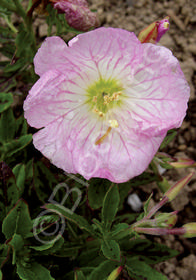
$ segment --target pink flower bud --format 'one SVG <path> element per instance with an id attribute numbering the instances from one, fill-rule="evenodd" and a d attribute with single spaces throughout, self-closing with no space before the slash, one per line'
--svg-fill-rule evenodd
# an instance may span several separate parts
<path id="1" fill-rule="evenodd" d="M 183 227 L 185 230 L 185 234 L 182 236 L 189 238 L 191 238 L 196 237 L 196 223 L 187 223 L 189 224 L 185 224 Z"/>
<path id="2" fill-rule="evenodd" d="M 141 42 L 142 43 L 151 43 L 156 44 L 166 32 L 169 28 L 169 18 L 168 16 L 163 19 L 163 20 L 154 22 L 144 29 L 139 33 L 138 38 Z"/>
<path id="3" fill-rule="evenodd" d="M 93 27 L 97 27 L 99 25 L 99 21 L 96 13 L 90 11 L 88 4 L 85 0 L 52 0 L 50 1 L 54 3 L 54 8 L 58 10 L 59 12 L 64 13 L 65 13 L 65 17 L 69 25 L 74 28 L 81 31 L 86 31 Z"/>
<path id="4" fill-rule="evenodd" d="M 120 274 L 123 268 L 121 265 L 120 267 L 119 267 L 112 271 L 110 275 L 108 276 L 107 280 L 116 280 Z"/>
<path id="5" fill-rule="evenodd" d="M 173 186 L 164 194 L 164 197 L 166 197 L 171 201 L 175 198 L 186 184 L 188 184 L 188 183 L 191 179 L 194 173 L 190 173 L 190 174 L 186 176 L 180 180 Z"/>

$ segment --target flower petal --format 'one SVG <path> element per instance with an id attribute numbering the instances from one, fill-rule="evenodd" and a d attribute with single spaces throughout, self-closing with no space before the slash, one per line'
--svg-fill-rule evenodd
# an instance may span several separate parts
<path id="1" fill-rule="evenodd" d="M 55 36 L 53 37 L 47 37 L 41 47 L 38 51 L 34 58 L 35 72 L 37 74 L 40 76 L 47 71 L 56 69 L 59 71 L 64 69 L 66 64 L 67 64 L 66 58 L 64 57 L 64 53 L 65 53 L 67 48 L 68 48 L 66 44 L 60 37 Z"/>

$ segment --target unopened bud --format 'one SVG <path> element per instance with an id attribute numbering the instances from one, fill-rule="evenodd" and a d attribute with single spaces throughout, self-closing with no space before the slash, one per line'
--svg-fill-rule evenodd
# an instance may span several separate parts
<path id="1" fill-rule="evenodd" d="M 177 221 L 177 217 L 178 219 L 177 215 L 178 211 L 173 211 L 175 212 L 167 213 L 162 213 L 157 215 L 154 220 L 155 220 L 158 227 L 172 228 L 176 223 Z"/>
<path id="2" fill-rule="evenodd" d="M 196 223 L 187 223 L 189 224 L 185 224 L 183 227 L 185 230 L 185 234 L 183 236 L 187 238 L 191 238 L 196 237 Z"/>
<path id="3" fill-rule="evenodd" d="M 144 29 L 139 33 L 138 38 L 141 42 L 142 43 L 151 43 L 156 44 L 166 32 L 169 28 L 169 18 L 168 16 L 163 19 L 163 20 L 154 22 Z"/>
<path id="4" fill-rule="evenodd" d="M 120 267 L 119 267 L 112 271 L 110 275 L 108 276 L 107 280 L 116 280 L 120 274 L 123 268 L 121 265 Z"/>
<path id="5" fill-rule="evenodd" d="M 179 193 L 186 184 L 188 184 L 188 183 L 191 179 L 194 173 L 190 173 L 190 174 L 186 176 L 180 180 L 165 193 L 163 198 L 166 197 L 167 197 L 169 201 L 172 201 Z"/>
<path id="6" fill-rule="evenodd" d="M 179 160 L 175 162 L 169 162 L 168 164 L 175 168 L 183 168 L 190 167 L 194 167 L 196 166 L 196 162 L 194 160 L 190 159 L 180 158 L 181 159 L 177 159 Z"/>
<path id="7" fill-rule="evenodd" d="M 82 31 L 86 31 L 93 27 L 98 27 L 99 25 L 99 21 L 96 13 L 92 12 L 91 11 L 88 6 L 88 4 L 86 0 L 49 0 L 54 4 L 54 8 L 58 10 L 61 13 L 65 13 L 65 17 L 68 24 L 72 27 L 78 30 Z"/>

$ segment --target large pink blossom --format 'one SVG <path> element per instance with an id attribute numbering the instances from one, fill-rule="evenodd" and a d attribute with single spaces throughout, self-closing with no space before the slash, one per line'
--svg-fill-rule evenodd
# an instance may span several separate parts
<path id="1" fill-rule="evenodd" d="M 87 179 L 94 177 L 106 178 L 114 182 L 124 182 L 142 173 L 148 166 L 169 129 L 176 128 L 181 125 L 186 112 L 189 95 L 189 88 L 177 60 L 167 48 L 148 43 L 142 44 L 133 33 L 121 29 L 107 28 L 100 28 L 77 36 L 71 40 L 67 46 L 61 38 L 57 37 L 47 38 L 34 58 L 35 72 L 41 77 L 30 91 L 24 104 L 25 117 L 30 125 L 40 129 L 33 137 L 34 146 L 39 150 L 57 166 L 70 173 L 79 173 Z"/>

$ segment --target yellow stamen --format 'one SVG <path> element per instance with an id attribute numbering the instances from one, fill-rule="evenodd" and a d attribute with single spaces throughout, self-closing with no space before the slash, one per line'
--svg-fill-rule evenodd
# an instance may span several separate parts
<path id="1" fill-rule="evenodd" d="M 109 127 L 104 135 L 95 142 L 95 145 L 97 145 L 101 144 L 108 135 L 110 132 L 112 128 L 113 127 Z"/>
<path id="2" fill-rule="evenodd" d="M 109 120 L 110 126 L 114 128 L 117 128 L 119 125 L 117 121 L 118 120 Z"/>
<path id="3" fill-rule="evenodd" d="M 165 22 L 163 25 L 163 26 L 166 30 L 169 26 L 169 22 Z"/>
<path id="4" fill-rule="evenodd" d="M 92 100 L 95 104 L 97 101 L 97 96 L 93 96 L 93 100 Z"/>
<path id="5" fill-rule="evenodd" d="M 100 117 L 103 117 L 104 116 L 103 112 L 100 111 L 99 114 Z"/>

